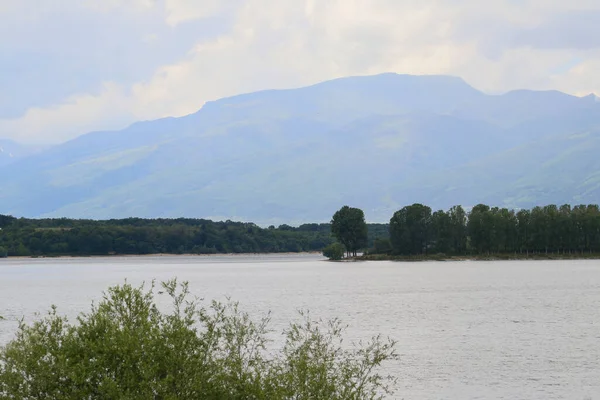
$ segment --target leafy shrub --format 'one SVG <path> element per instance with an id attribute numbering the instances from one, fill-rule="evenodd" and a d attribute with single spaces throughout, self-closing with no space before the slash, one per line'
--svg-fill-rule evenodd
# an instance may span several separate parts
<path id="1" fill-rule="evenodd" d="M 333 243 L 323 249 L 323 255 L 328 258 L 328 259 L 337 261 L 342 259 L 344 255 L 345 251 L 345 247 L 342 244 L 338 243 Z"/>
<path id="2" fill-rule="evenodd" d="M 109 288 L 98 305 L 92 305 L 90 312 L 79 315 L 76 324 L 71 324 L 53 307 L 46 317 L 30 325 L 21 323 L 15 339 L 0 350 L 0 399 L 267 399 L 271 400 L 286 399 L 380 399 L 390 394 L 394 378 L 380 375 L 377 370 L 387 360 L 396 359 L 393 341 L 383 341 L 375 337 L 363 347 L 355 347 L 349 350 L 341 347 L 343 328 L 337 320 L 326 323 L 313 321 L 305 314 L 302 323 L 292 323 L 285 333 L 285 343 L 280 351 L 275 352 L 268 348 L 268 317 L 255 322 L 234 303 L 213 302 L 207 307 L 189 296 L 187 284 L 178 284 L 173 280 L 162 284 L 162 289 L 172 300 L 169 312 L 161 312 L 155 301 L 154 285 L 148 290 L 126 284 Z"/>

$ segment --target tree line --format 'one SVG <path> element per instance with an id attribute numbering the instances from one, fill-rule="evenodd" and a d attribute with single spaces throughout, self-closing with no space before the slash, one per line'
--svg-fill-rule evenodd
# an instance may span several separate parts
<path id="1" fill-rule="evenodd" d="M 326 252 L 330 258 L 340 259 L 344 250 L 353 255 L 360 249 L 365 249 L 370 253 L 409 256 L 435 254 L 457 255 L 482 254 L 507 254 L 511 253 L 524 255 L 541 253 L 566 254 L 600 253 L 600 208 L 596 205 L 559 206 L 553 205 L 517 210 L 478 204 L 468 212 L 461 206 L 455 206 L 446 211 L 440 210 L 433 212 L 431 208 L 422 204 L 414 204 L 398 210 L 391 218 L 389 225 L 389 236 L 382 236 L 374 239 L 371 246 L 367 246 L 364 215 L 361 209 L 344 206 L 332 217 L 332 231 L 340 244 L 328 246 Z"/>
<path id="2" fill-rule="evenodd" d="M 0 215 L 0 256 L 52 256 L 64 255 L 157 254 L 275 253 L 282 252 L 324 251 L 328 257 L 356 256 L 360 250 L 373 254 L 412 255 L 444 254 L 448 255 L 557 253 L 566 254 L 600 253 L 600 209 L 598 205 L 553 205 L 516 210 L 479 204 L 467 212 L 461 205 L 435 212 L 424 204 L 413 204 L 396 211 L 387 224 L 367 224 L 362 209 L 344 206 L 334 214 L 330 223 L 312 223 L 293 227 L 285 224 L 263 228 L 253 223 L 228 221 L 218 222 L 202 219 L 183 218 L 175 219 L 152 219 L 132 218 L 101 221 L 66 219 L 29 219 Z"/>
<path id="3" fill-rule="evenodd" d="M 173 219 L 151 219 L 133 218 L 98 221 L 61 218 L 57 219 L 29 219 L 0 215 L 0 257 L 11 256 L 107 255 L 111 254 L 134 255 L 165 253 L 170 254 L 270 253 L 320 251 L 334 241 L 331 235 L 331 225 L 326 223 L 318 224 L 314 223 L 293 227 L 285 224 L 263 228 L 252 223 L 227 221 L 218 222 L 202 219 L 185 218 Z M 371 243 L 378 237 L 387 235 L 387 224 L 369 224 L 369 235 Z"/>

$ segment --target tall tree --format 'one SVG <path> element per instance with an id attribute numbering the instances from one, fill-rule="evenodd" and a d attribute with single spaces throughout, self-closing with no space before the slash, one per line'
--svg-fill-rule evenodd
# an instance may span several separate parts
<path id="1" fill-rule="evenodd" d="M 458 205 L 451 208 L 448 212 L 450 219 L 452 234 L 452 251 L 457 254 L 464 254 L 467 250 L 467 215 L 464 209 L 459 205 Z"/>
<path id="2" fill-rule="evenodd" d="M 519 210 L 516 215 L 517 221 L 517 247 L 522 254 L 524 252 L 529 253 L 531 246 L 531 237 L 530 228 L 531 218 L 531 214 L 529 210 Z"/>
<path id="3" fill-rule="evenodd" d="M 431 221 L 432 216 L 430 207 L 419 204 L 415 204 L 405 207 L 395 213 L 390 221 L 390 238 L 394 252 L 398 254 L 413 255 L 427 253 L 428 246 L 430 245 Z"/>
<path id="4" fill-rule="evenodd" d="M 365 221 L 364 212 L 360 209 L 347 206 L 344 206 L 333 215 L 331 222 L 331 233 L 345 246 L 348 255 L 352 254 L 356 257 L 357 251 L 367 246 L 368 240 L 368 229 Z"/>
<path id="5" fill-rule="evenodd" d="M 453 242 L 452 233 L 453 235 L 450 215 L 441 209 L 432 214 L 431 223 L 431 238 L 433 246 L 436 252 L 441 253 L 448 253 L 452 252 L 452 244 Z"/>
<path id="6" fill-rule="evenodd" d="M 492 244 L 491 242 L 492 238 L 493 224 L 492 216 L 489 205 L 479 204 L 472 209 L 468 219 L 467 228 L 470 240 L 470 245 L 471 249 L 478 253 L 490 252 Z"/>
<path id="7" fill-rule="evenodd" d="M 564 253 L 571 253 L 574 247 L 575 240 L 573 236 L 574 236 L 575 232 L 574 226 L 571 215 L 572 211 L 570 205 L 565 204 L 559 207 L 558 223 L 558 229 L 562 251 Z"/>
<path id="8" fill-rule="evenodd" d="M 549 242 L 548 221 L 547 223 L 548 218 L 542 207 L 536 206 L 531 211 L 530 228 L 532 249 L 536 252 L 542 252 L 547 253 L 549 249 Z"/>

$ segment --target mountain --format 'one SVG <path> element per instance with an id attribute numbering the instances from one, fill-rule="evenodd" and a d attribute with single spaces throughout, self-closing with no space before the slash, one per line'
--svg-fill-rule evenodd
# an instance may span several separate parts
<path id="1" fill-rule="evenodd" d="M 42 151 L 44 147 L 38 146 L 30 146 L 22 145 L 10 140 L 6 139 L 0 139 L 0 167 L 17 161 L 22 158 Z"/>
<path id="2" fill-rule="evenodd" d="M 325 221 L 343 204 L 363 207 L 370 221 L 387 221 L 396 209 L 413 202 L 423 202 L 439 209 L 458 204 L 469 206 L 482 202 L 500 206 L 521 207 L 549 203 L 600 202 L 600 113 L 600 104 L 594 96 L 577 97 L 558 92 L 513 91 L 503 95 L 486 95 L 456 77 L 385 74 L 373 76 L 342 78 L 299 89 L 262 91 L 209 102 L 196 113 L 188 116 L 136 123 L 122 131 L 90 133 L 44 151 L 0 167 L 0 213 L 21 216 L 62 216 L 86 218 L 149 217 L 198 217 L 255 221 L 262 224 Z"/>

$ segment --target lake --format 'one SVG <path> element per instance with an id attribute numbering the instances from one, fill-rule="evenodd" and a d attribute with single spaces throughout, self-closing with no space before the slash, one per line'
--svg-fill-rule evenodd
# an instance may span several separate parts
<path id="1" fill-rule="evenodd" d="M 378 332 L 398 340 L 399 361 L 387 368 L 400 378 L 396 399 L 600 399 L 600 261 L 423 262 L 419 263 L 371 262 L 329 263 L 314 255 L 278 255 L 274 256 L 233 256 L 187 257 L 183 256 L 0 260 L 0 314 L 9 319 L 0 323 L 0 344 L 6 343 L 15 332 L 17 318 L 34 319 L 36 312 L 45 312 L 51 304 L 57 304 L 60 313 L 72 316 L 89 309 L 90 300 L 98 299 L 106 286 L 122 283 L 126 279 L 132 283 L 173 278 L 189 281 L 192 292 L 203 298 L 223 300 L 227 296 L 240 301 L 243 309 L 258 317 L 272 311 L 272 328 L 281 331 L 290 320 L 297 318 L 297 309 L 308 309 L 314 317 L 339 317 L 350 326 L 346 336 L 351 340 L 367 339 Z"/>

